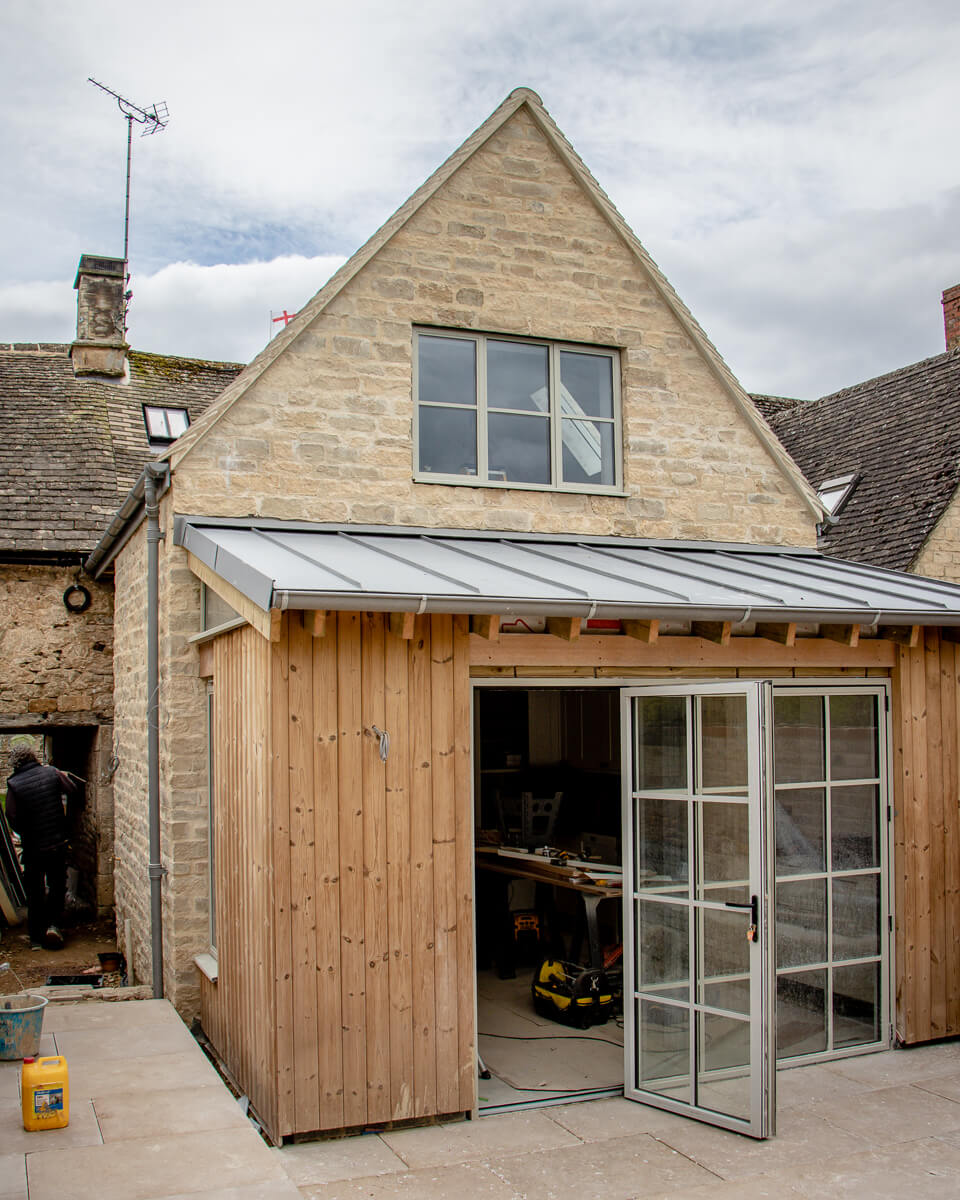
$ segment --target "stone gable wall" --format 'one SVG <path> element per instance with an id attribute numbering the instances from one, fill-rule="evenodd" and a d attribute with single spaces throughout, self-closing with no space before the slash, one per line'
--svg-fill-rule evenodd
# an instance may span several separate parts
<path id="1" fill-rule="evenodd" d="M 177 504 L 181 512 L 410 525 L 467 527 L 815 545 L 815 520 L 627 250 L 526 112 L 521 109 L 452 177 L 353 279 L 175 469 Z M 621 347 L 625 497 L 413 483 L 412 328 L 430 325 Z"/>
<path id="2" fill-rule="evenodd" d="M 945 580 L 960 584 L 960 497 L 955 495 L 926 541 L 915 563 L 910 569 L 912 573 Z"/>

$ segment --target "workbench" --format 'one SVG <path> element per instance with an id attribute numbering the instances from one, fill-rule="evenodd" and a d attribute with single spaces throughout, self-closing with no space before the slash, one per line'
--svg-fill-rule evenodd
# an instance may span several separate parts
<path id="1" fill-rule="evenodd" d="M 605 886 L 582 878 L 583 866 L 552 864 L 548 858 L 536 854 L 500 853 L 500 848 L 495 846 L 477 846 L 476 861 L 478 869 L 575 891 L 582 901 L 590 967 L 603 966 L 598 924 L 598 908 L 603 901 L 622 898 L 622 886 Z"/>

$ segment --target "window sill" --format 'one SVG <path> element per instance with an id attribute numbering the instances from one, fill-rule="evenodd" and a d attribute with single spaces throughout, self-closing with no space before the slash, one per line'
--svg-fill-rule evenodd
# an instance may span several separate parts
<path id="1" fill-rule="evenodd" d="M 446 486 L 459 486 L 505 490 L 515 490 L 534 491 L 546 494 L 577 494 L 627 499 L 631 494 L 615 487 L 597 487 L 570 485 L 555 486 L 515 481 L 500 481 L 494 480 L 484 481 L 472 476 L 448 476 L 414 473 L 413 483 Z"/>
<path id="2" fill-rule="evenodd" d="M 194 957 L 194 963 L 204 976 L 212 983 L 216 983 L 218 979 L 218 965 L 216 955 L 209 953 L 204 953 Z"/>

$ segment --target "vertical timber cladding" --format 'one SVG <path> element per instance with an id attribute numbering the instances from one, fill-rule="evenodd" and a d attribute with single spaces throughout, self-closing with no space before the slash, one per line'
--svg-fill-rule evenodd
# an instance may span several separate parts
<path id="1" fill-rule="evenodd" d="M 218 638 L 213 645 L 215 690 L 213 711 L 214 803 L 213 842 L 217 874 L 216 905 L 218 983 L 202 982 L 202 1019 L 204 1027 L 234 1076 L 270 1128 L 276 1124 L 276 1054 L 274 1033 L 275 995 L 273 983 L 273 841 L 270 810 L 268 701 L 271 645 L 249 625 Z"/>
<path id="2" fill-rule="evenodd" d="M 324 623 L 291 611 L 284 619 L 279 642 L 272 645 L 272 717 L 277 929 L 276 933 L 278 1134 L 338 1129 L 469 1110 L 474 1104 L 475 1053 L 473 1019 L 472 879 L 472 818 L 470 810 L 468 618 L 438 615 L 417 617 L 410 637 L 402 637 L 404 621 L 377 613 L 330 613 Z M 386 760 L 374 726 L 390 735 Z"/>
<path id="3" fill-rule="evenodd" d="M 894 675 L 894 882 L 896 906 L 897 1037 L 907 1044 L 960 1034 L 960 778 L 958 774 L 958 706 L 960 699 L 960 646 L 941 637 L 939 630 L 927 628 L 918 647 L 898 646 Z"/>

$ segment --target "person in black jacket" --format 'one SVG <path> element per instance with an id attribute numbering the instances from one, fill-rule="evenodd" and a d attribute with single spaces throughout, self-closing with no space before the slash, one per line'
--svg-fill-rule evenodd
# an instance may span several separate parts
<path id="1" fill-rule="evenodd" d="M 28 909 L 28 927 L 32 949 L 41 949 L 44 941 L 52 948 L 62 948 L 64 941 L 61 926 L 65 899 L 66 869 L 69 828 L 62 796 L 76 794 L 76 786 L 65 773 L 39 762 L 33 750 L 26 746 L 17 746 L 11 754 L 12 773 L 7 781 L 6 814 L 9 824 L 20 835 Z"/>

